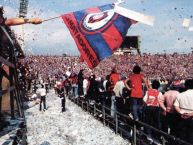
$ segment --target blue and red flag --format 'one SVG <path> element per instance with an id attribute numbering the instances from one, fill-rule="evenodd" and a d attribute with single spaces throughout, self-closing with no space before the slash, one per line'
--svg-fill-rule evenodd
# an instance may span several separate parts
<path id="1" fill-rule="evenodd" d="M 128 30 L 132 23 L 137 22 L 132 20 L 118 14 L 114 12 L 114 4 L 107 4 L 109 5 L 105 5 L 97 7 L 91 8 L 62 15 L 62 18 L 64 22 L 68 28 L 73 38 L 74 39 L 83 59 L 84 59 L 90 68 L 93 68 L 98 65 L 100 61 L 109 56 L 112 55 L 115 50 L 120 47 L 126 35 Z"/>

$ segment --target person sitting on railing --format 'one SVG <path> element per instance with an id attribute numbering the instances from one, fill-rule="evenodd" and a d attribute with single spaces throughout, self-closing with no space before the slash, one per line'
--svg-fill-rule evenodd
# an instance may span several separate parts
<path id="1" fill-rule="evenodd" d="M 83 80 L 83 93 L 85 98 L 87 96 L 87 92 L 89 87 L 90 82 L 89 84 L 89 79 L 86 75 Z"/>
<path id="2" fill-rule="evenodd" d="M 100 90 L 99 92 L 98 81 L 96 80 L 96 76 L 95 75 L 91 75 L 89 79 L 89 83 L 90 81 L 87 93 L 88 97 L 89 100 L 91 105 L 93 105 L 97 100 L 99 96 L 99 94 Z"/>
<path id="3" fill-rule="evenodd" d="M 125 97 L 129 97 L 128 94 L 125 94 L 127 90 L 125 86 L 124 82 L 126 78 L 125 76 L 121 76 L 121 80 L 116 83 L 113 90 L 115 94 L 116 99 L 116 103 L 117 111 L 121 113 L 127 114 L 130 113 L 126 110 L 128 110 L 128 101 L 126 101 L 128 99 Z M 127 102 L 127 104 L 125 103 Z"/>
<path id="4" fill-rule="evenodd" d="M 117 71 L 116 67 L 114 67 L 111 72 L 110 77 L 110 91 L 112 92 L 111 101 L 111 115 L 114 119 L 115 116 L 116 108 L 116 103 L 115 94 L 113 90 L 115 86 L 116 83 L 121 79 L 120 75 Z"/>
<path id="5" fill-rule="evenodd" d="M 70 94 L 71 84 L 70 80 L 68 76 L 65 77 L 67 78 L 63 81 L 63 85 L 65 89 L 65 91 L 67 96 Z"/>
<path id="6" fill-rule="evenodd" d="M 73 97 L 77 97 L 78 95 L 78 83 L 77 85 L 78 81 L 77 74 L 73 72 L 72 74 L 71 72 L 70 81 L 71 79 L 72 89 Z"/>
<path id="7" fill-rule="evenodd" d="M 133 109 L 131 109 L 134 120 L 141 120 L 142 118 L 142 112 L 143 100 L 143 96 L 142 83 L 144 82 L 147 89 L 149 87 L 148 83 L 145 78 L 144 74 L 141 73 L 141 67 L 137 65 L 136 64 L 133 68 L 133 74 L 132 74 L 127 78 L 125 82 L 125 86 L 126 86 L 128 90 L 131 90 L 131 99 L 130 97 L 131 104 L 131 108 Z M 131 85 L 128 85 L 129 84 Z"/>
<path id="8" fill-rule="evenodd" d="M 181 115 L 181 118 L 179 124 L 181 128 L 181 133 L 180 138 L 184 140 L 188 141 L 188 142 L 193 144 L 193 79 L 187 79 L 185 82 L 185 88 L 187 89 L 186 91 L 179 94 L 176 99 L 174 103 L 175 108 L 177 112 Z"/>
<path id="9" fill-rule="evenodd" d="M 83 86 L 84 74 L 84 69 L 81 69 L 78 74 L 78 97 L 80 97 L 84 96 Z"/>
<path id="10" fill-rule="evenodd" d="M 144 96 L 143 100 L 145 104 L 144 108 L 145 120 L 146 123 L 158 129 L 160 129 L 161 128 L 160 123 L 160 114 L 159 99 L 161 98 L 162 94 L 162 93 L 158 91 L 158 89 L 160 86 L 160 85 L 159 81 L 155 80 L 153 80 L 152 84 L 152 88 L 148 89 L 146 92 L 145 96 Z M 156 137 L 155 131 L 154 133 L 152 130 L 147 127 L 146 130 L 148 134 L 148 138 L 151 137 Z"/>
<path id="11" fill-rule="evenodd" d="M 103 83 L 104 91 L 110 91 L 110 75 L 107 75 L 105 78 L 104 82 Z"/>
<path id="12" fill-rule="evenodd" d="M 176 88 L 172 86 L 172 87 L 169 88 L 171 89 L 164 93 L 164 94 L 160 99 L 159 101 L 160 105 L 160 106 L 162 109 L 162 115 L 166 117 L 165 118 L 163 124 L 165 121 L 166 127 L 167 128 L 163 128 L 162 126 L 162 130 L 168 132 L 168 128 L 170 128 L 170 134 L 175 136 L 178 137 L 180 132 L 180 129 L 178 125 L 179 121 L 179 116 L 174 107 L 174 102 L 179 93 L 176 89 Z"/>

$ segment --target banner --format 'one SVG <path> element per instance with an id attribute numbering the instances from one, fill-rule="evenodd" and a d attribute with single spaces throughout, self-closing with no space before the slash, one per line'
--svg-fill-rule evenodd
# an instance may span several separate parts
<path id="1" fill-rule="evenodd" d="M 82 57 L 86 62 L 90 68 L 93 68 L 97 66 L 101 60 L 112 55 L 115 50 L 120 46 L 124 39 L 131 24 L 137 22 L 125 17 L 116 13 L 115 13 L 113 4 L 109 4 L 107 5 L 91 8 L 62 15 L 62 18 L 64 22 L 68 28 L 80 52 Z"/>

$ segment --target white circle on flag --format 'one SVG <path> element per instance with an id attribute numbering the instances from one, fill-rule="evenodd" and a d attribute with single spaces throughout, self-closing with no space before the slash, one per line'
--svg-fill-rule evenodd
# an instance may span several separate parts
<path id="1" fill-rule="evenodd" d="M 109 10 L 97 13 L 93 13 L 89 14 L 84 18 L 83 23 L 83 27 L 88 30 L 91 31 L 99 29 L 103 27 L 111 20 L 114 15 L 114 13 L 115 13 L 113 9 L 111 10 Z"/>

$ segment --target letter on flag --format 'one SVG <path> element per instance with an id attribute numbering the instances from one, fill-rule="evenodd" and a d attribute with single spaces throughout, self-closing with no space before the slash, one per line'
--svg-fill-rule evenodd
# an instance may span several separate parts
<path id="1" fill-rule="evenodd" d="M 118 48 L 119 48 L 123 41 L 131 24 L 137 22 L 133 20 L 120 15 L 114 12 L 114 6 L 113 4 L 109 4 L 107 5 L 91 8 L 62 15 L 62 18 L 64 22 L 68 28 L 80 52 L 82 57 L 86 62 L 90 68 L 93 68 L 98 65 L 100 61 L 107 57 L 108 57 L 113 54 L 114 51 Z"/>

